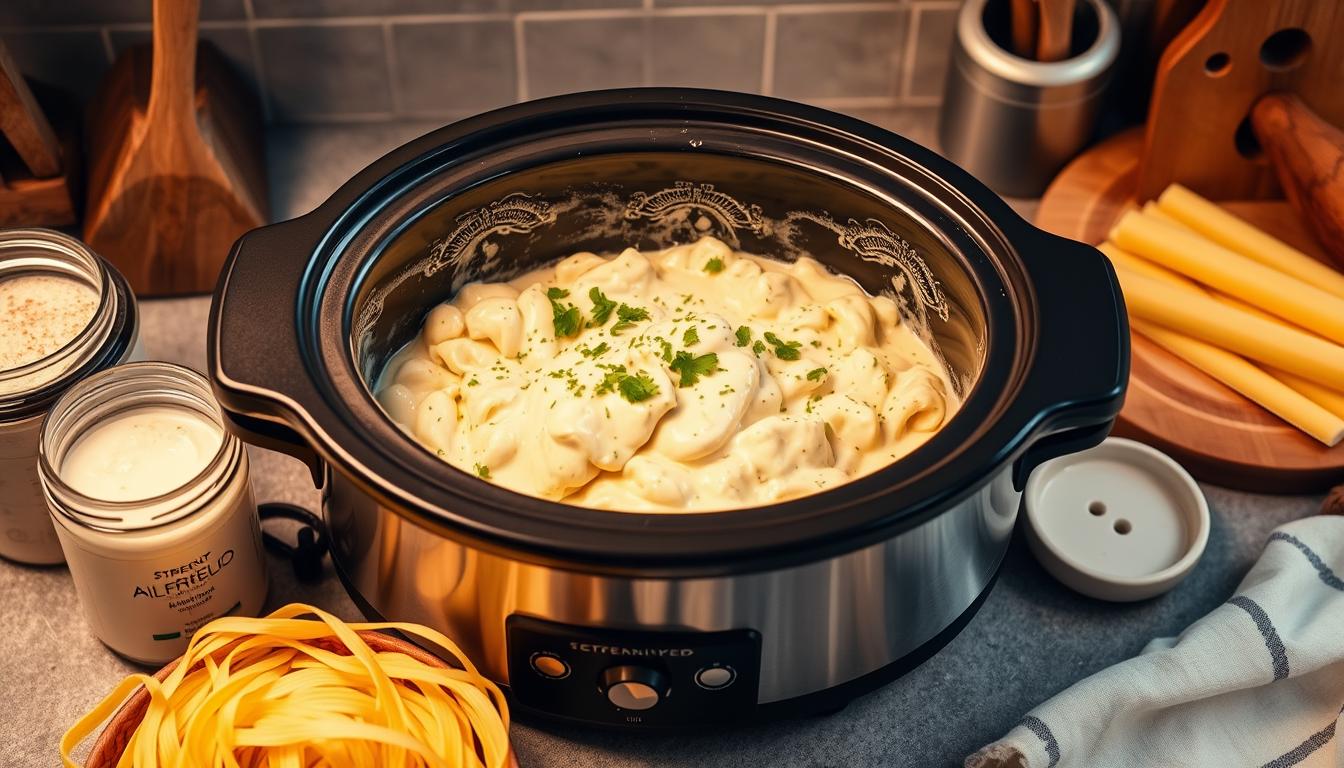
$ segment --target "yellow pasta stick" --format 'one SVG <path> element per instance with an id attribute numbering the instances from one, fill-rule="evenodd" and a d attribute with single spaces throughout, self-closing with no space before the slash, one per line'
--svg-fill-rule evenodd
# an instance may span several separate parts
<path id="1" fill-rule="evenodd" d="M 1315 336 L 1225 305 L 1198 293 L 1134 271 L 1118 265 L 1117 270 L 1128 307 L 1134 317 L 1171 329 L 1332 388 L 1344 381 L 1344 348 Z"/>
<path id="2" fill-rule="evenodd" d="M 1281 381 L 1242 358 L 1212 345 L 1137 319 L 1134 328 L 1157 344 L 1328 446 L 1335 446 L 1344 436 L 1344 419 L 1330 412 Z"/>
<path id="3" fill-rule="evenodd" d="M 1336 296 L 1344 298 L 1344 274 L 1277 239 L 1181 185 L 1173 184 L 1166 189 L 1157 201 L 1160 209 L 1219 245 L 1320 288 Z"/>
<path id="4" fill-rule="evenodd" d="M 1123 215 L 1112 231 L 1110 239 L 1121 248 L 1133 252 L 1236 298 L 1246 301 L 1336 342 L 1344 343 L 1344 299 L 1215 244 L 1188 229 L 1151 218 L 1133 210 Z"/>

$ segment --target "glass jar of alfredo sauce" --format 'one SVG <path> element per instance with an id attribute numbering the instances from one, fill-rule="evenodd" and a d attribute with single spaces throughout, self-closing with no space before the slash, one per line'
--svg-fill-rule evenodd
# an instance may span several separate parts
<path id="1" fill-rule="evenodd" d="M 135 296 L 122 276 L 75 238 L 47 229 L 0 229 L 0 556 L 27 564 L 59 564 L 62 560 L 61 549 L 51 523 L 37 473 L 39 435 L 44 416 L 59 396 L 74 383 L 95 372 L 143 355 L 138 338 L 138 314 Z"/>
<path id="2" fill-rule="evenodd" d="M 39 473 L 54 524 L 85 614 L 96 636 L 118 654 L 145 664 L 160 664 L 180 656 L 197 628 L 222 615 L 258 616 L 266 599 L 267 583 L 258 514 L 250 484 L 248 458 L 242 443 L 229 432 L 206 379 L 195 371 L 166 362 L 130 363 L 98 373 L 71 387 L 54 405 L 42 431 Z"/>

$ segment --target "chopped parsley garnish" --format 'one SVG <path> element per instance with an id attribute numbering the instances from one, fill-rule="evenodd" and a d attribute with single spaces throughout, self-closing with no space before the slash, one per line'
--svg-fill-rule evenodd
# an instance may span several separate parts
<path id="1" fill-rule="evenodd" d="M 556 287 L 552 287 L 547 290 L 547 296 L 551 303 L 553 314 L 553 324 L 556 337 L 573 337 L 579 333 L 582 323 L 581 313 L 575 305 L 563 305 L 558 300 L 569 296 L 569 291 Z"/>
<path id="2" fill-rule="evenodd" d="M 618 322 L 612 327 L 611 332 L 613 336 L 618 336 L 620 332 L 628 329 L 634 326 L 635 322 L 640 321 L 647 320 L 651 317 L 646 309 L 638 307 L 631 307 L 627 304 L 621 303 L 616 310 L 618 318 Z"/>
<path id="3" fill-rule="evenodd" d="M 818 367 L 808 372 L 806 378 L 811 381 L 820 381 L 823 377 L 827 375 L 827 369 L 824 367 Z"/>
<path id="4" fill-rule="evenodd" d="M 657 385 L 646 372 L 641 371 L 632 376 L 627 376 L 619 381 L 618 388 L 620 394 L 629 402 L 640 402 L 650 398 L 659 393 Z"/>
<path id="5" fill-rule="evenodd" d="M 760 340 L 758 340 L 753 343 L 752 349 L 754 353 L 758 357 L 766 351 L 766 347 L 765 343 Z"/>
<path id="6" fill-rule="evenodd" d="M 600 343 L 595 347 L 584 347 L 579 350 L 581 355 L 587 358 L 595 358 L 603 355 L 611 349 L 605 341 Z"/>
<path id="7" fill-rule="evenodd" d="M 697 344 L 699 340 L 697 329 L 693 327 L 687 329 L 683 335 L 683 344 L 686 346 L 691 346 Z"/>
<path id="8" fill-rule="evenodd" d="M 691 386 L 697 383 L 700 377 L 710 375 L 719 370 L 718 365 L 718 359 L 716 353 L 709 353 L 698 356 L 693 356 L 688 352 L 683 351 L 678 353 L 668 367 L 680 375 L 678 386 L 683 387 Z"/>
<path id="9" fill-rule="evenodd" d="M 607 370 L 602 382 L 594 389 L 596 394 L 604 394 L 616 391 L 629 402 L 640 402 L 656 395 L 659 391 L 657 385 L 646 372 L 642 371 L 632 375 L 627 372 L 624 366 L 616 365 L 606 366 Z"/>
<path id="10" fill-rule="evenodd" d="M 662 360 L 667 363 L 671 363 L 674 358 L 672 345 L 666 339 L 659 339 Z"/>
<path id="11" fill-rule="evenodd" d="M 475 467 L 475 471 L 478 476 L 483 479 L 490 479 L 490 471 L 488 466 L 476 462 Z"/>
<path id="12" fill-rule="evenodd" d="M 612 312 L 617 306 L 617 302 L 611 300 L 606 297 L 598 287 L 594 287 L 589 291 L 589 296 L 594 305 L 592 319 L 588 327 L 599 327 L 605 324 L 608 320 Z"/>
<path id="13" fill-rule="evenodd" d="M 765 341 L 774 347 L 773 352 L 779 359 L 789 361 L 798 360 L 800 357 L 800 351 L 801 343 L 797 341 L 790 341 L 786 342 L 779 339 L 776 335 L 771 332 L 766 332 L 764 335 Z"/>
<path id="14" fill-rule="evenodd" d="M 737 347 L 745 347 L 750 343 L 752 333 L 750 328 L 744 325 L 739 327 L 735 333 Z"/>
<path id="15" fill-rule="evenodd" d="M 715 274 L 721 272 L 724 268 L 724 264 L 721 258 L 715 257 L 708 260 L 704 265 L 703 270 L 708 273 Z"/>
<path id="16" fill-rule="evenodd" d="M 479 381 L 474 377 L 467 382 L 467 386 L 475 386 L 479 385 Z"/>

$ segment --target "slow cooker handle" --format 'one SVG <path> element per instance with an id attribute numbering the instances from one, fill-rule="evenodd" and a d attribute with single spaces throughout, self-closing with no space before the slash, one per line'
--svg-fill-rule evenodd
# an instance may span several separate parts
<path id="1" fill-rule="evenodd" d="M 1020 491 L 1031 471 L 1047 460 L 1096 446 L 1107 436 L 1123 402 L 1129 374 L 1129 328 L 1123 297 L 1113 267 L 1103 254 L 1091 246 L 1036 230 L 1021 254 L 1037 292 L 1038 345 L 1018 404 L 1031 412 L 1024 414 L 1033 436 L 1028 448 L 1014 466 L 1014 483 Z"/>
<path id="2" fill-rule="evenodd" d="M 300 353 L 297 310 L 300 286 L 312 243 L 319 241 L 320 232 L 311 232 L 305 217 L 249 231 L 236 242 L 220 276 L 211 304 L 207 348 L 208 366 L 215 395 L 226 415 L 231 430 L 246 442 L 293 456 L 308 465 L 316 487 L 322 487 L 325 470 L 323 461 L 294 425 L 314 423 L 309 408 L 324 401 L 314 389 Z"/>

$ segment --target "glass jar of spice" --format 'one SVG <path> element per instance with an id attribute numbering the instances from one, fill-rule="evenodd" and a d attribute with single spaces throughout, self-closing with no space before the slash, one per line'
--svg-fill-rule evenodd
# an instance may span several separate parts
<path id="1" fill-rule="evenodd" d="M 120 274 L 77 239 L 49 229 L 12 229 L 0 231 L 0 556 L 29 564 L 56 564 L 62 562 L 62 552 L 51 523 L 38 478 L 38 443 L 43 418 L 57 398 L 74 383 L 93 373 L 141 355 L 138 337 L 138 312 L 134 294 Z"/>

